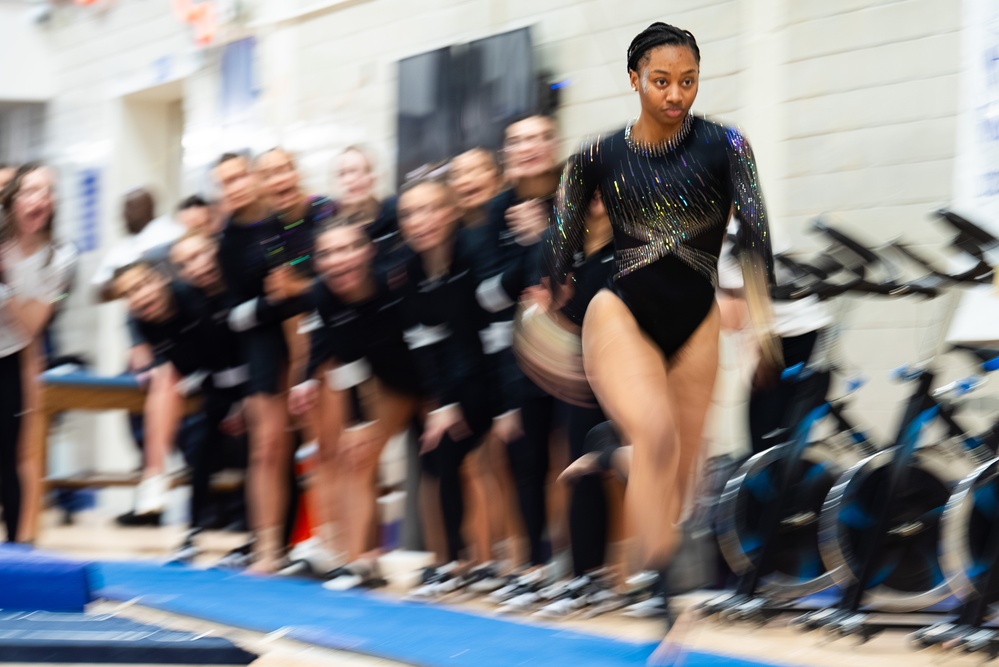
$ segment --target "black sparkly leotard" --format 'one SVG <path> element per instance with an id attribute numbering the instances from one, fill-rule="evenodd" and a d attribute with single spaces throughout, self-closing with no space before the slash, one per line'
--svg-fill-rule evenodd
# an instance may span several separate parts
<path id="1" fill-rule="evenodd" d="M 742 241 L 754 270 L 763 272 L 772 285 L 772 255 L 768 222 L 750 145 L 738 130 L 688 114 L 678 135 L 665 144 L 653 146 L 638 143 L 630 136 L 630 127 L 587 144 L 566 166 L 558 192 L 553 217 L 553 230 L 546 249 L 549 272 L 563 282 L 571 271 L 574 253 L 581 249 L 586 215 L 595 189 L 599 187 L 614 231 L 616 270 L 610 287 L 633 313 L 638 323 L 670 359 L 683 345 L 713 308 L 719 255 L 731 208 L 743 227 Z"/>

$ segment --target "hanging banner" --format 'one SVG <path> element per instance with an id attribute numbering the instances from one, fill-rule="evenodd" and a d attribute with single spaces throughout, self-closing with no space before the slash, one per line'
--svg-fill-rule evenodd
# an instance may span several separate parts
<path id="1" fill-rule="evenodd" d="M 963 0 L 962 53 L 957 142 L 955 157 L 953 209 L 999 238 L 999 3 L 994 0 Z M 999 291 L 993 286 L 980 286 L 966 291 L 951 323 L 948 335 L 948 342 L 990 346 L 999 341 Z"/>
<path id="2" fill-rule="evenodd" d="M 76 244 L 79 252 L 86 253 L 95 250 L 99 247 L 100 203 L 101 190 L 100 183 L 100 171 L 96 168 L 88 168 L 80 171 L 77 176 L 78 226 L 76 238 Z"/>
<path id="3" fill-rule="evenodd" d="M 999 3 L 994 0 L 965 0 L 960 91 L 960 105 L 955 166 L 955 204 L 974 221 L 999 237 Z"/>

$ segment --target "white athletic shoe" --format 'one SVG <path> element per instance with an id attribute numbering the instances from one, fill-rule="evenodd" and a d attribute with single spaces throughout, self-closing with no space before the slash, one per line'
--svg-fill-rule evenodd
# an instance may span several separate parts
<path id="1" fill-rule="evenodd" d="M 312 537 L 296 545 L 291 550 L 288 555 L 288 560 L 293 562 L 300 561 L 307 563 L 313 572 L 320 573 L 329 572 L 344 565 L 345 559 L 343 553 L 331 553 L 318 538 Z"/>
<path id="2" fill-rule="evenodd" d="M 523 594 L 536 592 L 547 585 L 549 580 L 545 566 L 521 575 L 514 579 L 508 584 L 496 590 L 486 599 L 493 604 L 501 604 Z"/>
<path id="3" fill-rule="evenodd" d="M 165 506 L 166 496 L 169 490 L 169 477 L 163 473 L 141 479 L 136 489 L 135 515 L 142 515 L 162 513 Z"/>
<path id="4" fill-rule="evenodd" d="M 635 603 L 627 607 L 623 613 L 624 616 L 635 618 L 665 618 L 668 614 L 668 609 L 665 597 L 661 596 L 654 596 L 647 599 Z"/>
<path id="5" fill-rule="evenodd" d="M 455 589 L 455 584 L 457 563 L 449 563 L 443 566 L 430 568 L 425 570 L 421 578 L 423 583 L 412 589 L 407 595 L 407 599 L 415 601 L 434 601 Z"/>
<path id="6" fill-rule="evenodd" d="M 358 574 L 350 573 L 346 573 L 339 576 L 335 577 L 323 582 L 322 588 L 333 591 L 347 591 L 359 587 L 364 583 L 365 579 Z"/>
<path id="7" fill-rule="evenodd" d="M 501 603 L 500 610 L 503 613 L 526 613 L 532 610 L 538 604 L 543 600 L 539 592 L 525 592 Z"/>
<path id="8" fill-rule="evenodd" d="M 492 563 L 486 563 L 473 569 L 467 576 L 467 585 L 470 592 L 478 594 L 492 593 L 502 587 L 506 580 L 499 575 L 496 565 Z"/>

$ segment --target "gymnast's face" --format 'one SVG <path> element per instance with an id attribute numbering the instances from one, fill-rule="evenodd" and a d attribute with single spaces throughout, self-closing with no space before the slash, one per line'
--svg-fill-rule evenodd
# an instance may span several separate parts
<path id="1" fill-rule="evenodd" d="M 303 200 L 300 188 L 300 176 L 290 155 L 279 149 L 274 149 L 260 156 L 255 163 L 255 168 L 260 178 L 263 192 L 270 210 L 282 214 L 290 211 Z"/>
<path id="2" fill-rule="evenodd" d="M 691 108 L 698 91 L 699 66 L 692 50 L 686 46 L 664 45 L 652 49 L 639 62 L 639 71 L 630 70 L 631 85 L 637 89 L 642 104 L 642 112 L 666 129 L 678 129 Z"/>
<path id="3" fill-rule="evenodd" d="M 472 149 L 453 158 L 450 163 L 448 173 L 448 180 L 458 199 L 459 207 L 464 211 L 473 210 L 486 204 L 498 191 L 501 184 L 498 166 L 489 152 L 482 149 Z"/>
<path id="4" fill-rule="evenodd" d="M 214 171 L 215 177 L 220 189 L 222 204 L 223 208 L 227 214 L 235 214 L 254 205 L 257 201 L 259 182 L 256 174 L 250 167 L 249 161 L 242 157 L 237 157 L 226 161 L 216 167 Z"/>
<path id="5" fill-rule="evenodd" d="M 358 150 L 348 150 L 341 155 L 337 164 L 337 175 L 341 197 L 341 202 L 346 205 L 354 205 L 362 203 L 374 196 L 375 178 L 372 167 L 366 155 Z"/>
<path id="6" fill-rule="evenodd" d="M 315 249 L 315 266 L 323 281 L 334 295 L 344 298 L 349 298 L 366 284 L 371 274 L 371 266 L 375 253 L 374 246 L 360 225 L 342 225 L 325 231 L 317 237 Z"/>
<path id="7" fill-rule="evenodd" d="M 399 201 L 399 214 L 400 230 L 406 242 L 414 252 L 423 253 L 441 246 L 451 238 L 458 218 L 458 212 L 451 199 L 451 193 L 447 187 L 438 183 L 423 183 L 404 192 Z"/>
<path id="8" fill-rule="evenodd" d="M 197 289 L 208 290 L 222 284 L 221 270 L 217 258 L 217 245 L 207 237 L 197 235 L 184 238 L 174 244 L 170 252 L 170 259 L 176 268 L 180 278 Z"/>
<path id="9" fill-rule="evenodd" d="M 126 270 L 115 278 L 115 288 L 119 298 L 126 299 L 130 313 L 138 320 L 144 322 L 160 322 L 166 319 L 170 310 L 170 300 L 167 279 L 157 271 L 145 265 L 138 265 Z"/>
<path id="10" fill-rule="evenodd" d="M 546 175 L 556 168 L 557 136 L 555 124 L 551 119 L 543 116 L 532 116 L 510 125 L 506 130 L 504 141 L 504 164 L 508 177 L 514 181 L 523 178 L 528 178 Z"/>

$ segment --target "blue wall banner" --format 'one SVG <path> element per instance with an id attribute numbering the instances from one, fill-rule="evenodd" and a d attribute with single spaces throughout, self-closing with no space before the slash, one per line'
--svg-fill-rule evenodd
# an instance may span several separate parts
<path id="1" fill-rule="evenodd" d="M 80 171 L 77 178 L 77 190 L 79 205 L 79 222 L 76 242 L 79 252 L 83 253 L 95 250 L 99 247 L 100 203 L 101 188 L 100 183 L 100 170 L 96 168 L 88 168 Z"/>

